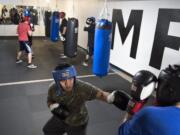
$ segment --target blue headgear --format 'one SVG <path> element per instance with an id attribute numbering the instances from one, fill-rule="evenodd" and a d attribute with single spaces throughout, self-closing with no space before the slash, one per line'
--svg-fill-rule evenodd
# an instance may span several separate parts
<path id="1" fill-rule="evenodd" d="M 24 11 L 24 16 L 26 17 L 30 17 L 30 11 L 27 7 Z"/>
<path id="2" fill-rule="evenodd" d="M 76 70 L 74 66 L 71 66 L 64 69 L 60 70 L 53 70 L 52 73 L 54 79 L 57 87 L 56 91 L 56 95 L 58 96 L 63 94 L 62 88 L 60 84 L 60 81 L 65 80 L 72 78 L 76 78 L 77 74 Z"/>

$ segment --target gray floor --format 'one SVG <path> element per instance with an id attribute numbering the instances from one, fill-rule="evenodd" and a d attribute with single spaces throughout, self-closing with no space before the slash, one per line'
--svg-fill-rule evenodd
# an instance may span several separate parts
<path id="1" fill-rule="evenodd" d="M 78 53 L 77 57 L 73 58 L 64 59 L 60 59 L 60 55 L 63 51 L 63 47 L 60 42 L 56 42 L 56 43 L 51 42 L 47 39 L 43 39 L 39 40 L 34 40 L 33 44 L 33 48 L 35 56 L 35 58 L 32 62 L 39 67 L 35 70 L 31 70 L 26 68 L 27 63 L 26 60 L 26 56 L 23 57 L 24 62 L 20 64 L 15 64 L 17 49 L 18 51 L 18 41 L 16 40 L 0 40 L 0 77 L 1 75 L 0 83 L 6 82 L 21 81 L 37 79 L 43 79 L 51 77 L 51 72 L 52 70 L 57 64 L 65 61 L 75 65 L 77 67 L 78 75 L 83 75 L 92 74 L 91 71 L 91 65 L 89 68 L 81 66 L 81 64 L 84 58 L 84 53 L 82 49 L 78 49 Z"/>
<path id="2" fill-rule="evenodd" d="M 0 86 L 0 126 L 0 135 L 43 135 L 42 128 L 46 121 L 50 118 L 51 114 L 46 104 L 47 90 L 49 85 L 52 81 L 46 81 L 48 82 L 43 82 L 23 84 L 16 84 L 10 85 Z M 26 62 L 19 64 L 15 64 L 16 50 L 17 52 L 18 45 L 16 40 L 0 40 L 0 84 L 5 83 L 17 82 L 51 78 L 51 71 L 58 62 L 67 61 L 75 65 L 78 71 L 78 75 L 87 75 L 92 74 L 91 69 L 91 65 L 88 67 L 84 67 L 80 65 L 84 57 L 84 53 L 80 48 L 78 51 L 78 57 L 71 59 L 66 59 L 64 60 L 59 58 L 59 55 L 62 50 L 62 46 L 58 43 L 52 43 L 46 39 L 46 40 L 40 39 L 42 40 L 34 40 L 34 47 L 35 56 L 34 63 L 38 65 L 38 69 L 30 70 L 26 68 Z M 118 127 L 120 124 L 125 113 L 112 106 L 101 101 L 93 101 L 87 102 L 87 106 L 89 111 L 90 119 L 88 127 L 88 135 L 116 135 Z M 129 86 L 130 86 L 129 82 L 123 79 L 119 76 L 115 74 L 111 74 L 103 78 L 91 77 L 79 78 L 89 82 L 107 91 L 110 91 L 119 89 L 124 90 L 128 92 Z"/>

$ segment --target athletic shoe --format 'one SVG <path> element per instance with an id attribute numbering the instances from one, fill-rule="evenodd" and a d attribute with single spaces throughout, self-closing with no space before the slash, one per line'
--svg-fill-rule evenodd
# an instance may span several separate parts
<path id="1" fill-rule="evenodd" d="M 27 67 L 31 69 L 33 69 L 37 68 L 37 66 L 33 64 L 29 64 Z"/>
<path id="2" fill-rule="evenodd" d="M 82 65 L 87 67 L 88 65 L 88 63 L 84 62 L 83 61 Z"/>
<path id="3" fill-rule="evenodd" d="M 67 56 L 65 55 L 61 55 L 60 58 L 67 58 Z"/>
<path id="4" fill-rule="evenodd" d="M 18 64 L 24 62 L 21 60 L 16 60 L 17 65 Z"/>

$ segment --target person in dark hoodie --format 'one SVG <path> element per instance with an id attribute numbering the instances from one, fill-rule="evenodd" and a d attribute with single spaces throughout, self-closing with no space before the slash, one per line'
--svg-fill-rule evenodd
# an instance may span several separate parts
<path id="1" fill-rule="evenodd" d="M 86 26 L 84 27 L 84 31 L 87 31 L 88 33 L 88 38 L 87 49 L 87 53 L 85 57 L 85 61 L 82 63 L 82 65 L 87 66 L 88 66 L 88 62 L 93 55 L 94 51 L 94 41 L 95 27 L 95 19 L 94 17 L 91 17 L 87 18 L 86 22 Z"/>

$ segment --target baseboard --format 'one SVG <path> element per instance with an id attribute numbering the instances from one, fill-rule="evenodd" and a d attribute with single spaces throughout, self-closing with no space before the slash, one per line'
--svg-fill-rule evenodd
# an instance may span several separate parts
<path id="1" fill-rule="evenodd" d="M 111 67 L 112 68 L 116 70 L 124 73 L 131 77 L 133 77 L 133 75 L 127 72 L 116 66 L 110 63 Z"/>
<path id="2" fill-rule="evenodd" d="M 83 49 L 81 50 L 86 51 L 88 50 L 82 47 L 83 46 L 78 45 L 78 48 Z"/>

